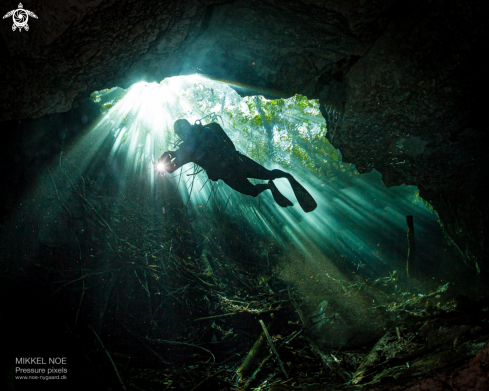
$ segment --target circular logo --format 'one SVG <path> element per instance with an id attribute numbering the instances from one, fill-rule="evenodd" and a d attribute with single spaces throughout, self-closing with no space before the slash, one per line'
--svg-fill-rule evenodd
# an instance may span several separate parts
<path id="1" fill-rule="evenodd" d="M 22 9 L 18 9 L 14 11 L 13 18 L 13 22 L 16 26 L 16 27 L 20 29 L 26 26 L 27 25 L 28 17 L 26 10 Z"/>

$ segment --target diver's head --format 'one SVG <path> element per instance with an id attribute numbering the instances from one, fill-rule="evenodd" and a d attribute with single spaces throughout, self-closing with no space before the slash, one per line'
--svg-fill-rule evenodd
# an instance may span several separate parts
<path id="1" fill-rule="evenodd" d="M 191 136 L 192 130 L 190 123 L 185 119 L 178 119 L 174 124 L 174 130 L 175 132 L 181 140 L 185 141 L 186 140 Z"/>

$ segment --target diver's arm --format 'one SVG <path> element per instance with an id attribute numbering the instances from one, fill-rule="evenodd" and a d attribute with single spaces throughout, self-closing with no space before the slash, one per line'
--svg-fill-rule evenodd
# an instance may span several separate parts
<path id="1" fill-rule="evenodd" d="M 158 163 L 163 164 L 162 170 L 168 173 L 172 173 L 184 165 L 190 162 L 185 153 L 179 149 L 180 150 L 174 151 L 167 151 L 158 159 Z"/>

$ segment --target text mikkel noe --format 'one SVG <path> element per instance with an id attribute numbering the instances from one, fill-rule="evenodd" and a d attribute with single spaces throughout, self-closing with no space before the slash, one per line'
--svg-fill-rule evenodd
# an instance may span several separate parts
<path id="1" fill-rule="evenodd" d="M 46 365 L 46 362 L 45 362 L 43 357 L 25 357 L 21 358 L 16 358 L 16 364 L 41 365 Z M 66 364 L 66 357 L 55 357 L 53 358 L 48 358 L 48 364 Z"/>

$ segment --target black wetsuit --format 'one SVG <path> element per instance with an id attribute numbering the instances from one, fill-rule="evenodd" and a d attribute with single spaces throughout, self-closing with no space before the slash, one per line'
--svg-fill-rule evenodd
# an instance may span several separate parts
<path id="1" fill-rule="evenodd" d="M 214 181 L 221 179 L 229 186 L 240 193 L 253 196 L 257 195 L 265 189 L 266 185 L 254 185 L 246 178 L 252 178 L 266 180 L 271 180 L 289 175 L 280 170 L 269 170 L 253 160 L 237 151 L 229 138 L 219 124 L 215 123 L 210 123 L 199 129 L 199 127 L 195 128 L 194 136 L 188 139 L 181 144 L 176 152 L 176 158 L 175 162 L 179 167 L 187 163 L 192 162 L 196 163 L 206 171 L 209 178 Z"/>

